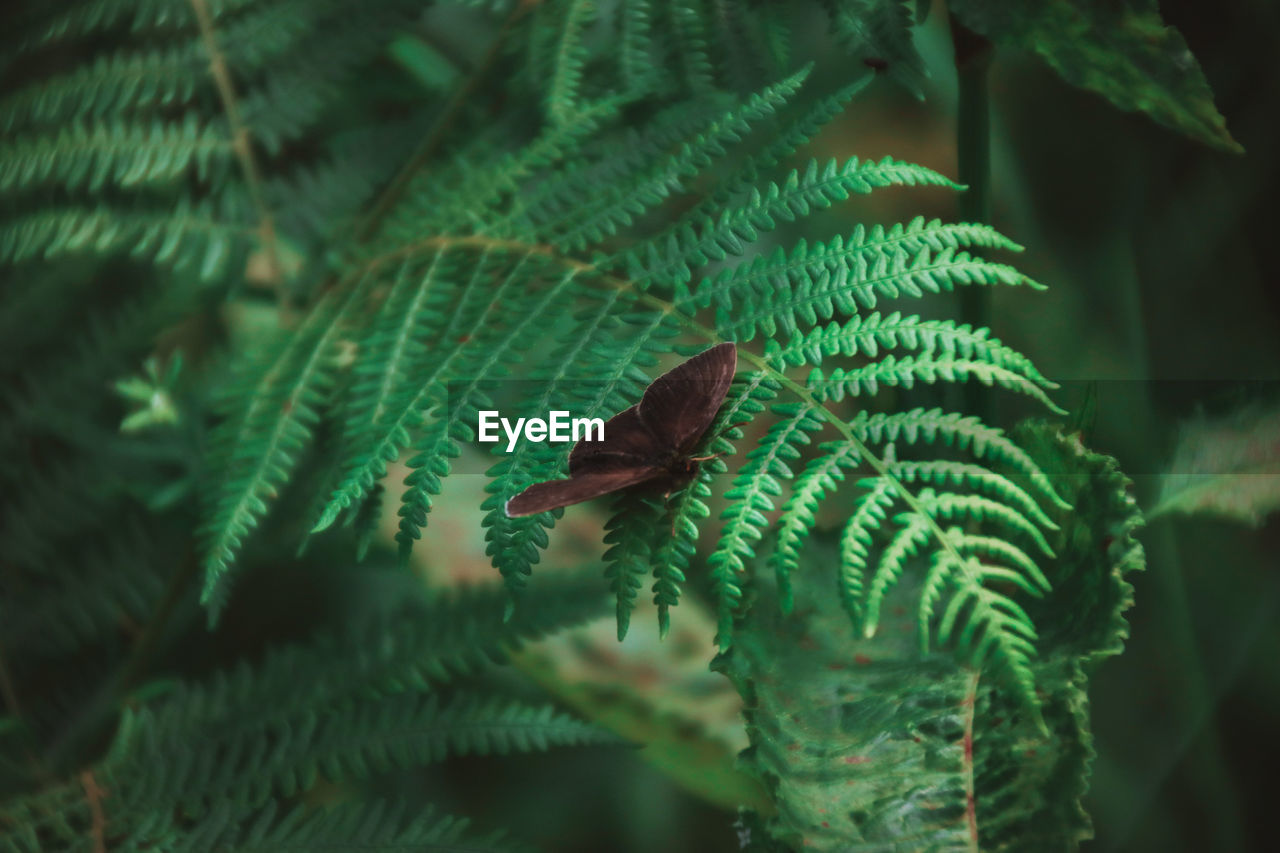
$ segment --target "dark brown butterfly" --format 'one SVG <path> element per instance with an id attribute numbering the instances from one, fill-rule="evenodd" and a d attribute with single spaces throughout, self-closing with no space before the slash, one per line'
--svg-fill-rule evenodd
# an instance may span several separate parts
<path id="1" fill-rule="evenodd" d="M 673 489 L 690 481 L 701 459 L 691 457 L 716 415 L 728 391 L 736 369 L 736 347 L 732 342 L 719 344 L 695 356 L 657 378 L 648 386 L 640 402 L 606 421 L 602 441 L 579 441 L 569 456 L 569 478 L 534 484 L 506 502 L 506 512 L 509 517 L 526 516 L 574 504 L 641 483 Z"/>

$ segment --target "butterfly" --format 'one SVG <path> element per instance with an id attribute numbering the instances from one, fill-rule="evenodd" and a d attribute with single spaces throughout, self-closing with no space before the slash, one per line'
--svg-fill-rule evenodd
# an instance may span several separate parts
<path id="1" fill-rule="evenodd" d="M 569 455 L 569 478 L 533 484 L 505 503 L 508 517 L 527 516 L 581 502 L 642 483 L 671 490 L 690 482 L 700 462 L 712 457 L 691 457 L 715 418 L 732 382 L 737 363 L 736 344 L 729 342 L 713 346 L 658 377 L 647 388 L 639 402 L 605 422 L 602 441 L 578 441 Z"/>

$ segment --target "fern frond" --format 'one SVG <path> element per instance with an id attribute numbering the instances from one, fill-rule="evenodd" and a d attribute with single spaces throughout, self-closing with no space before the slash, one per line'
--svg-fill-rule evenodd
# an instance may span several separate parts
<path id="1" fill-rule="evenodd" d="M 963 518 L 1005 527 L 1030 539 L 1048 556 L 1053 556 L 1052 549 L 1038 527 L 1016 510 L 1001 502 L 979 495 L 935 492 L 926 488 L 916 498 L 918 508 L 900 515 L 894 520 L 899 527 L 885 551 L 878 569 L 868 590 L 864 604 L 865 614 L 862 619 L 866 636 L 872 636 L 877 628 L 881 608 L 887 594 L 903 573 L 907 562 L 933 539 L 935 526 L 944 521 L 952 521 Z M 958 555 L 950 539 L 943 539 L 941 549 L 951 555 L 948 562 L 936 564 L 935 571 L 947 571 L 957 563 Z"/>
<path id="2" fill-rule="evenodd" d="M 719 333 L 745 341 L 761 334 L 772 337 L 781 332 L 789 334 L 831 318 L 836 311 L 849 314 L 876 307 L 878 297 L 896 298 L 904 294 L 916 297 L 954 290 L 955 285 L 1036 285 L 1012 267 L 971 257 L 968 253 L 948 249 L 935 253 L 925 249 L 913 256 L 901 251 L 884 252 L 880 247 L 845 245 L 838 239 L 827 245 L 818 242 L 810 248 L 803 243 L 788 256 L 784 251 L 725 271 L 705 283 L 692 298 L 697 305 L 716 303 L 716 328 Z"/>
<path id="3" fill-rule="evenodd" d="M 273 801 L 257 813 L 239 813 L 227 808 L 216 808 L 169 850 L 197 852 L 203 850 L 228 849 L 251 851 L 315 850 L 352 851 L 411 849 L 431 853 L 447 853 L 466 850 L 470 853 L 529 853 L 530 847 L 507 840 L 500 831 L 479 835 L 468 831 L 468 820 L 438 814 L 429 807 L 424 811 L 417 806 L 375 803 L 344 803 L 318 809 L 308 806 L 299 806 L 277 819 L 277 809 Z"/>
<path id="4" fill-rule="evenodd" d="M 1050 530 L 1056 529 L 1056 525 L 1027 491 L 1003 475 L 979 464 L 944 460 L 894 460 L 885 464 L 891 476 L 903 483 L 921 482 L 940 487 L 951 485 L 966 487 L 986 494 L 1010 505 L 1032 520 L 1040 527 Z"/>
<path id="5" fill-rule="evenodd" d="M 310 165 L 300 166 L 288 175 L 277 177 L 267 183 L 263 190 L 268 206 L 277 213 L 276 224 L 282 234 L 295 240 L 326 244 L 343 234 L 350 226 L 361 207 L 390 176 L 395 163 L 407 156 L 420 131 L 414 121 L 353 134 L 332 144 L 328 156 Z"/>
<path id="6" fill-rule="evenodd" d="M 722 208 L 742 194 L 755 191 L 763 173 L 777 165 L 819 132 L 822 127 L 843 110 L 848 101 L 863 87 L 865 81 L 859 81 L 832 94 L 818 98 L 799 115 L 790 117 L 779 133 L 762 148 L 745 157 L 744 162 L 713 191 L 696 204 L 689 212 L 656 235 L 641 240 L 609 261 L 609 266 L 625 270 L 630 279 L 639 283 L 650 281 L 673 287 L 688 281 L 693 273 L 687 266 L 705 255 L 701 245 L 715 240 L 711 232 L 721 230 L 724 226 L 715 224 L 721 219 Z"/>
<path id="7" fill-rule="evenodd" d="M 222 128 L 203 123 L 191 112 L 181 122 L 132 124 L 121 122 L 71 125 L 54 136 L 26 136 L 0 146 L 0 191 L 15 192 L 50 186 L 71 191 L 82 189 L 95 193 L 107 186 L 130 187 L 171 183 L 189 172 L 200 181 L 211 181 L 221 174 L 233 157 L 231 142 Z"/>
<path id="8" fill-rule="evenodd" d="M 708 483 L 715 470 L 712 466 L 703 466 L 691 484 L 669 498 L 666 516 L 650 529 L 657 534 L 657 543 L 653 546 L 651 560 L 654 578 L 652 587 L 653 601 L 657 608 L 659 638 L 665 638 L 670 631 L 670 609 L 678 605 L 681 593 L 681 586 L 687 579 L 687 571 L 696 552 L 695 543 L 699 535 L 697 522 L 710 516 L 711 512 L 705 501 L 712 495 Z M 664 531 L 663 526 L 669 520 L 669 531 Z"/>
<path id="9" fill-rule="evenodd" d="M 546 750 L 558 746 L 619 743 L 616 736 L 557 712 L 552 707 L 460 694 L 446 704 L 434 693 L 413 691 L 387 696 L 353 697 L 325 707 L 313 701 L 291 713 L 271 711 L 248 725 L 236 719 L 245 712 L 239 697 L 215 716 L 200 712 L 198 725 L 173 725 L 168 719 L 187 717 L 181 705 L 202 701 L 206 697 L 176 695 L 169 704 L 125 714 L 113 751 L 129 755 L 112 763 L 111 774 L 134 782 L 128 797 L 153 809 L 163 803 L 197 814 L 228 800 L 245 809 L 259 806 L 277 791 L 287 797 L 310 788 L 320 773 L 333 780 L 365 778 L 373 774 L 434 763 L 456 755 L 499 755 Z"/>
<path id="10" fill-rule="evenodd" d="M 1032 397 L 1050 410 L 1060 414 L 1067 413 L 1048 398 L 1041 386 L 1056 388 L 1056 384 L 1040 377 L 1031 376 L 1007 365 L 1023 358 L 1015 352 L 1008 358 L 1005 350 L 991 350 L 982 358 L 963 358 L 952 354 L 927 351 L 919 355 L 909 355 L 898 358 L 891 354 L 862 367 L 847 370 L 838 367 L 825 374 L 821 368 L 814 368 L 805 384 L 818 400 L 841 400 L 846 396 L 874 396 L 881 386 L 912 388 L 917 381 L 927 384 L 964 382 L 973 377 L 988 387 L 994 385 Z"/>
<path id="11" fill-rule="evenodd" d="M 584 31 L 594 19 L 596 12 L 594 0 L 570 0 L 555 55 L 548 92 L 548 113 L 553 122 L 562 123 L 568 120 L 577 109 L 577 104 L 581 97 L 580 89 L 587 56 L 583 41 Z"/>
<path id="12" fill-rule="evenodd" d="M 546 174 L 548 169 L 564 162 L 568 154 L 581 146 L 610 119 L 615 118 L 619 107 L 618 99 L 603 98 L 582 106 L 560 123 L 548 126 L 540 135 L 514 152 L 505 152 L 488 159 L 479 169 L 469 156 L 454 158 L 449 176 L 423 175 L 422 182 L 431 186 L 430 191 L 411 193 L 387 229 L 388 236 L 401 242 L 412 239 L 426 227 L 445 233 L 475 233 L 538 242 L 538 233 L 523 221 L 524 210 L 554 196 L 558 187 L 556 176 L 572 182 L 580 177 L 578 168 L 563 168 L 553 177 Z M 536 175 L 538 181 L 528 185 Z"/>
<path id="13" fill-rule="evenodd" d="M 124 710 L 107 756 L 68 781 L 49 785 L 37 793 L 0 802 L 0 824 L 16 829 L 0 840 L 0 850 L 48 850 L 55 842 L 76 850 L 93 831 L 95 807 L 109 816 L 113 843 L 151 848 L 161 841 L 172 848 L 202 850 L 210 837 L 247 838 L 268 824 L 276 802 L 310 788 L 319 773 L 338 780 L 464 753 L 501 754 L 575 744 L 614 744 L 618 738 L 545 707 L 463 694 L 445 704 L 429 687 L 503 658 L 510 649 L 553 630 L 602 615 L 604 604 L 594 577 L 552 578 L 527 592 L 533 607 L 503 621 L 504 592 L 500 587 L 450 594 L 383 618 L 367 619 L 303 645 L 275 647 L 252 667 L 245 663 L 200 682 L 177 684 L 157 698 Z M 368 828 L 356 840 L 365 845 L 385 829 Z M 111 794 L 95 804 L 89 786 Z"/>
<path id="14" fill-rule="evenodd" d="M 1023 374 L 1043 387 L 1057 387 L 1047 381 L 1026 357 L 992 337 L 987 329 L 974 329 L 967 324 L 958 324 L 950 320 L 923 320 L 917 315 L 905 316 L 896 311 L 886 316 L 874 312 L 814 328 L 801 335 L 797 335 L 770 352 L 770 357 L 778 357 L 787 365 L 821 364 L 825 358 L 837 355 L 877 357 L 882 349 L 908 348 L 925 350 L 947 356 L 986 361 Z"/>
<path id="15" fill-rule="evenodd" d="M 763 514 L 776 509 L 772 497 L 782 494 L 779 478 L 788 479 L 794 476 L 789 462 L 799 457 L 798 446 L 810 443 L 809 433 L 821 430 L 822 422 L 809 403 L 778 403 L 771 408 L 780 418 L 750 454 L 725 495 L 730 503 L 720 516 L 724 523 L 717 547 L 708 560 L 718 603 L 718 636 L 722 649 L 731 642 L 733 615 L 742 595 L 741 583 L 745 570 L 745 560 L 753 555 L 755 542 L 761 538 L 770 520 Z"/>
<path id="16" fill-rule="evenodd" d="M 170 31 L 194 28 L 196 19 L 191 7 L 175 0 L 88 0 L 46 11 L 41 20 L 28 22 L 21 35 L 7 52 L 16 59 L 36 50 L 87 37 L 118 28 L 141 34 L 150 31 Z M 218 18 L 256 0 L 222 0 L 209 4 L 211 16 Z"/>
<path id="17" fill-rule="evenodd" d="M 483 252 L 472 261 L 471 274 L 457 294 L 430 276 L 415 280 L 412 276 L 421 259 L 405 259 L 396 271 L 399 281 L 391 295 L 408 300 L 404 307 L 420 306 L 419 313 L 399 314 L 390 308 L 382 312 L 367 345 L 371 357 L 368 365 L 358 368 L 356 394 L 347 402 L 348 407 L 363 407 L 364 415 L 353 413 L 347 417 L 353 445 L 364 449 L 347 463 L 347 471 L 312 529 L 314 533 L 329 527 L 342 511 L 362 499 L 410 441 L 411 430 L 422 424 L 429 408 L 447 403 L 443 381 L 464 349 L 486 345 L 503 330 L 489 321 L 513 281 L 513 272 L 507 265 L 507 258 Z M 428 341 L 447 341 L 452 355 L 443 359 L 429 359 Z M 484 290 L 484 276 L 505 273 L 504 283 L 494 293 Z M 427 273 L 439 268 L 439 255 L 428 254 Z M 378 391 L 373 401 L 359 401 L 359 392 Z M 424 376 L 417 372 L 433 361 L 430 372 Z M 444 265 L 447 269 L 460 262 L 452 261 Z M 411 358 L 420 351 L 422 361 Z M 447 461 L 441 471 L 448 472 Z"/>
<path id="18" fill-rule="evenodd" d="M 163 741 L 183 742 L 195 732 L 251 707 L 263 712 L 263 725 L 274 719 L 285 720 L 370 695 L 370 691 L 388 695 L 409 688 L 423 690 L 506 659 L 510 651 L 562 627 L 579 624 L 607 613 L 597 578 L 579 575 L 540 581 L 525 592 L 528 605 L 504 621 L 506 592 L 496 585 L 445 595 L 392 617 L 355 623 L 307 644 L 276 647 L 252 668 L 245 665 L 184 688 L 170 700 L 175 706 L 154 718 L 145 735 Z"/>
<path id="19" fill-rule="evenodd" d="M 653 5 L 649 0 L 630 0 L 622 5 L 619 14 L 622 19 L 621 31 L 618 49 L 618 58 L 623 84 L 627 91 L 638 94 L 649 90 L 657 77 L 654 43 L 652 34 L 654 14 Z"/>
<path id="20" fill-rule="evenodd" d="M 206 578 L 201 600 L 209 607 L 211 619 L 215 619 L 226 596 L 226 576 L 241 545 L 268 510 L 268 505 L 288 478 L 319 417 L 318 407 L 332 381 L 332 371 L 337 355 L 337 336 L 345 316 L 364 289 L 352 286 L 343 297 L 331 291 L 325 302 L 314 310 L 303 327 L 296 331 L 240 397 L 248 402 L 245 410 L 218 426 L 210 440 L 217 454 L 229 461 L 227 470 L 209 493 L 209 516 L 202 529 Z"/>
<path id="21" fill-rule="evenodd" d="M 641 578 L 648 573 L 650 565 L 652 531 L 661 518 L 658 507 L 651 501 L 623 491 L 614 502 L 614 513 L 605 526 L 605 544 L 610 546 L 603 556 L 605 567 L 604 573 L 616 600 L 617 637 L 619 641 L 624 639 L 629 629 L 631 613 L 634 609 L 637 593 L 641 586 Z"/>
<path id="22" fill-rule="evenodd" d="M 670 608 L 677 605 L 699 534 L 697 522 L 710 516 L 711 511 L 706 502 L 712 495 L 710 485 L 712 477 L 726 471 L 725 463 L 718 458 L 701 465 L 693 482 L 669 499 L 667 513 L 670 527 L 669 532 L 660 524 L 655 531 L 657 542 L 653 549 L 652 563 L 654 571 L 653 600 L 658 609 L 659 637 L 666 637 L 670 627 Z M 743 437 L 739 426 L 746 424 L 766 408 L 766 403 L 777 396 L 778 385 L 762 371 L 757 371 L 744 380 L 737 380 L 727 396 L 716 421 L 709 430 L 713 436 L 705 452 L 719 456 L 731 455 L 737 451 L 731 441 Z"/>
<path id="23" fill-rule="evenodd" d="M 913 12 L 910 5 L 902 0 L 824 0 L 833 36 L 839 45 L 855 57 L 868 60 L 877 60 L 886 64 L 888 74 L 917 98 L 923 100 L 922 81 L 928 76 L 922 59 L 912 43 Z"/>
<path id="24" fill-rule="evenodd" d="M 852 158 L 842 166 L 833 158 L 820 168 L 817 161 L 810 161 L 803 173 L 794 169 L 781 184 L 769 183 L 762 190 L 752 187 L 746 199 L 736 204 L 722 206 L 716 220 L 685 228 L 669 235 L 664 257 L 657 264 L 652 257 L 641 280 L 674 267 L 679 281 L 687 280 L 688 265 L 699 266 L 743 253 L 744 243 L 754 241 L 763 233 L 775 230 L 780 222 L 791 222 L 849 198 L 852 193 L 865 194 L 876 188 L 902 184 L 914 185 L 924 183 L 955 188 L 956 184 L 930 170 L 886 159 L 876 163 Z M 652 243 L 646 247 L 652 254 L 658 250 Z"/>
<path id="25" fill-rule="evenodd" d="M 243 199 L 234 194 L 217 200 L 206 199 L 193 203 L 184 199 L 167 208 L 138 204 L 118 210 L 105 205 L 85 206 L 53 205 L 0 222 L 0 262 L 14 263 L 34 259 L 52 259 L 77 253 L 107 254 L 119 250 L 180 269 L 194 267 L 200 280 L 209 281 L 223 274 L 236 254 L 245 252 L 254 236 L 245 217 Z"/>
<path id="26" fill-rule="evenodd" d="M 357 68 L 374 59 L 398 29 L 408 23 L 418 6 L 410 0 L 386 0 L 375 5 L 353 5 L 341 2 L 321 4 L 323 15 L 312 12 L 304 15 L 309 26 L 287 53 L 274 59 L 275 70 L 247 92 L 240 107 L 245 126 L 270 155 L 278 154 L 286 143 L 295 140 L 311 128 L 345 82 Z M 291 28 L 302 29 L 295 23 Z"/>
<path id="27" fill-rule="evenodd" d="M 865 625 L 864 602 L 866 597 L 865 578 L 876 531 L 885 528 L 887 521 L 887 510 L 898 500 L 899 488 L 897 482 L 889 477 L 862 478 L 857 484 L 864 493 L 857 499 L 854 512 L 847 521 L 842 534 L 839 586 L 841 602 L 846 613 L 859 625 Z"/>
<path id="28" fill-rule="evenodd" d="M 861 449 L 850 442 L 828 442 L 819 446 L 820 455 L 811 460 L 797 478 L 779 519 L 776 546 L 770 560 L 777 576 L 779 602 L 785 613 L 794 605 L 790 577 L 799 566 L 802 543 L 816 523 L 816 511 L 827 492 L 835 490 L 844 478 L 843 469 L 857 466 L 861 460 Z"/>
<path id="29" fill-rule="evenodd" d="M 0 124 L 8 135 L 39 125 L 51 125 L 89 118 L 97 119 L 130 111 L 189 104 L 200 87 L 200 46 L 197 40 L 175 48 L 123 53 L 100 58 L 91 64 L 18 91 L 0 101 Z"/>
<path id="30" fill-rule="evenodd" d="M 706 25 L 707 15 L 704 0 L 677 0 L 666 5 L 671 35 L 675 39 L 673 52 L 683 74 L 683 85 L 695 94 L 710 92 L 714 85 L 714 71 Z"/>
<path id="31" fill-rule="evenodd" d="M 1002 430 L 985 425 L 978 417 L 946 412 L 939 408 L 929 409 L 918 408 L 905 412 L 882 414 L 860 413 L 848 425 L 860 441 L 875 443 L 894 442 L 932 444 L 940 440 L 943 445 L 967 451 L 979 458 L 1008 465 L 1037 490 L 1039 494 L 1062 509 L 1071 508 L 1056 492 L 1048 478 L 1025 451 L 1006 437 Z"/>
<path id="32" fill-rule="evenodd" d="M 34 126 L 60 124 L 79 119 L 132 115 L 191 104 L 197 93 L 211 90 L 214 82 L 208 72 L 208 58 L 203 37 L 185 30 L 165 32 L 165 40 L 158 42 L 137 29 L 125 48 L 21 88 L 0 102 L 0 125 L 10 132 Z M 229 65 L 244 79 L 252 78 L 269 63 L 277 63 L 315 33 L 323 18 L 344 7 L 343 0 L 278 0 L 266 4 L 257 0 L 241 13 L 222 24 L 220 44 Z M 165 15 L 171 24 L 177 23 L 176 15 L 188 16 L 189 9 L 173 3 Z M 215 20 L 219 15 L 219 4 L 212 4 Z"/>
<path id="33" fill-rule="evenodd" d="M 564 216 L 539 222 L 536 212 L 531 212 L 542 233 L 555 235 L 549 242 L 564 249 L 581 250 L 614 234 L 620 228 L 631 223 L 636 216 L 665 199 L 681 186 L 681 181 L 696 174 L 725 152 L 725 145 L 739 141 L 754 123 L 775 112 L 793 95 L 810 71 L 808 67 L 748 98 L 738 108 L 717 116 L 694 138 L 685 142 L 673 153 L 667 154 L 623 184 L 612 183 L 602 191 L 596 186 L 594 195 L 584 199 Z"/>
<path id="34" fill-rule="evenodd" d="M 454 279 L 462 259 L 440 250 L 402 259 L 388 276 L 389 291 L 361 346 L 362 356 L 353 369 L 353 383 L 342 411 L 345 441 L 344 458 L 374 444 L 388 417 L 396 407 L 394 402 L 417 385 L 415 374 L 426 361 L 426 353 L 445 319 L 444 314 L 454 297 Z"/>
<path id="35" fill-rule="evenodd" d="M 95 644 L 108 644 L 123 620 L 141 625 L 162 595 L 163 576 L 157 564 L 154 544 L 135 521 L 116 531 L 101 533 L 77 544 L 81 547 L 47 553 L 52 563 L 41 567 L 44 575 L 40 584 L 12 584 L 13 573 L 0 586 L 0 648 L 22 648 L 24 666 L 51 656 L 68 655 Z M 16 558 L 7 541 L 4 553 L 7 562 Z M 8 563 L 12 573 L 17 563 Z"/>
<path id="36" fill-rule="evenodd" d="M 985 521 L 1001 524 L 1031 539 L 1046 556 L 1053 556 L 1053 550 L 1039 527 L 1017 510 L 1005 503 L 982 495 L 964 494 L 949 492 L 936 492 L 931 489 L 923 489 L 918 497 L 923 510 L 936 519 L 955 520 L 959 518 L 968 518 L 980 522 Z"/>
<path id="37" fill-rule="evenodd" d="M 994 656 L 1023 699 L 1026 707 L 1038 716 L 1034 699 L 1035 677 L 1030 664 L 1035 654 L 1036 632 L 1028 615 L 1014 600 L 985 585 L 992 580 L 1005 580 L 1007 571 L 986 566 L 973 557 L 958 560 L 949 552 L 939 551 L 930 572 L 943 576 L 956 588 L 938 626 L 938 639 L 944 643 L 952 641 L 957 625 L 961 626 L 954 641 L 975 667 L 981 667 L 988 658 Z M 922 596 L 922 601 L 934 599 L 935 585 L 929 584 Z"/>
<path id="38" fill-rule="evenodd" d="M 540 164 L 558 167 L 529 175 L 506 210 L 500 211 L 491 222 L 473 215 L 475 226 L 488 232 L 530 241 L 540 241 L 548 222 L 568 221 L 579 205 L 598 198 L 599 187 L 620 185 L 632 182 L 656 161 L 671 154 L 672 149 L 703 131 L 708 123 L 707 113 L 721 105 L 717 102 L 703 105 L 678 104 L 662 110 L 641 129 L 626 127 L 616 134 L 601 133 L 595 138 L 582 138 L 579 142 L 580 151 Z M 622 102 L 615 99 L 598 101 L 582 107 L 566 125 L 547 129 L 533 145 L 579 126 L 587 127 L 615 114 Z"/>

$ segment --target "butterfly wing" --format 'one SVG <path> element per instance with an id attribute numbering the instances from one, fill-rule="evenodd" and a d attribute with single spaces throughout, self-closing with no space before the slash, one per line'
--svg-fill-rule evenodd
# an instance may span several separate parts
<path id="1" fill-rule="evenodd" d="M 640 402 L 606 421 L 602 441 L 579 441 L 571 451 L 569 461 L 570 478 L 534 484 L 507 501 L 505 510 L 509 517 L 527 516 L 581 502 L 669 474 L 665 466 L 673 454 L 689 452 L 697 444 L 714 419 L 732 381 L 736 366 L 736 347 L 732 342 L 714 346 L 660 376 L 646 390 Z"/>
<path id="2" fill-rule="evenodd" d="M 655 437 L 660 435 L 668 453 L 674 450 L 682 454 L 692 451 L 713 421 L 728 391 L 736 369 L 736 345 L 729 342 L 712 347 L 682 363 L 656 379 L 647 389 L 637 407 L 639 419 Z"/>
<path id="3" fill-rule="evenodd" d="M 578 503 L 616 491 L 651 479 L 661 474 L 661 470 L 653 467 L 627 467 L 581 473 L 573 475 L 568 479 L 555 480 L 532 485 L 507 501 L 505 509 L 508 517 L 526 516 Z"/>
<path id="4" fill-rule="evenodd" d="M 602 441 L 579 441 L 571 451 L 569 459 L 570 474 L 609 468 L 640 467 L 652 464 L 665 450 L 664 445 L 638 417 L 637 406 L 633 406 L 605 421 Z"/>

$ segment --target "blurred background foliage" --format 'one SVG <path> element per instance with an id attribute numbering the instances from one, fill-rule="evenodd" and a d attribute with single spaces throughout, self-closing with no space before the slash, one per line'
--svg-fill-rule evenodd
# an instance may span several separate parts
<path id="1" fill-rule="evenodd" d="M 1280 156 L 1280 9 L 1262 0 L 1164 0 L 1159 9 L 1197 58 L 1241 155 L 1215 149 L 1068 84 L 1036 54 L 1000 47 L 991 70 L 992 224 L 1027 247 L 1018 267 L 1052 289 L 1034 298 L 993 290 L 991 328 L 1064 386 L 1056 400 L 1080 413 L 1090 446 L 1118 458 L 1144 508 L 1156 508 L 1185 426 L 1233 416 L 1280 400 L 1280 274 L 1275 247 Z M 1150 570 L 1137 578 L 1128 649 L 1095 674 L 1091 702 L 1098 755 L 1088 807 L 1097 828 L 1091 850 L 1178 851 L 1264 849 L 1280 749 L 1280 522 L 1263 512 L 1249 525 L 1236 518 L 1166 512 L 1141 533 Z M 750 782 L 732 772 L 731 755 L 744 744 L 730 687 L 704 667 L 712 652 L 710 622 L 692 601 L 683 604 L 672 636 L 659 648 L 651 621 L 638 617 L 625 645 L 613 647 L 611 620 L 527 651 L 518 669 L 567 705 L 650 747 L 645 751 L 594 749 L 538 755 L 453 759 L 429 768 L 379 777 L 380 791 L 417 797 L 556 851 L 697 851 L 738 849 L 731 802 L 751 800 Z M 385 547 L 358 575 L 335 570 L 316 548 L 300 564 L 276 559 L 264 545 L 252 559 L 292 568 L 247 574 L 217 634 L 176 639 L 169 653 L 174 667 L 195 675 L 280 637 L 301 636 L 313 626 L 390 606 L 405 590 Z M 936 3 L 915 37 L 927 73 L 911 77 L 923 100 L 883 73 L 809 147 L 815 157 L 895 157 L 956 175 L 956 78 L 946 11 Z M 341 105 L 327 120 L 335 127 L 356 126 L 372 109 L 402 116 L 410 135 L 419 131 L 407 109 L 424 87 L 447 92 L 493 36 L 489 20 L 469 10 L 439 8 L 376 61 L 363 80 L 364 100 Z M 439 546 L 417 552 L 415 570 L 452 582 L 491 574 L 471 513 L 484 482 L 465 475 L 452 478 L 435 513 Z M 958 216 L 952 193 L 893 189 L 822 214 L 821 233 L 847 232 L 853 223 Z M 545 563 L 590 564 L 596 557 L 604 508 L 572 512 Z M 816 21 L 794 32 L 794 50 L 817 53 L 824 89 L 847 79 L 848 66 Z M 124 265 L 99 270 L 104 304 L 129 287 L 136 270 Z M 500 674 L 510 690 L 535 692 L 528 678 Z M 1280 444 L 1280 432 L 1263 427 L 1258 440 Z M 104 381 L 130 372 L 104 365 Z M 1253 476 L 1277 478 L 1274 451 L 1270 467 Z"/>

